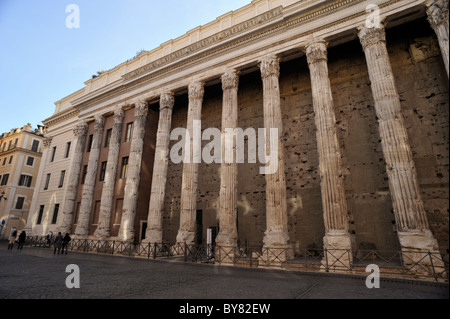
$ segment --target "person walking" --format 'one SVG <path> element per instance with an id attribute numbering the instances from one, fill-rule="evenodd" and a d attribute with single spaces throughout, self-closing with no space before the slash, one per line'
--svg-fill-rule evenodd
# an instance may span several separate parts
<path id="1" fill-rule="evenodd" d="M 51 231 L 50 230 L 46 237 L 48 246 L 49 246 L 50 249 L 51 246 L 51 241 L 53 237 L 53 232 Z"/>
<path id="2" fill-rule="evenodd" d="M 66 233 L 63 239 L 62 244 L 62 255 L 64 252 L 65 249 L 65 254 L 67 255 L 69 243 L 71 240 L 71 238 L 68 233 Z"/>
<path id="3" fill-rule="evenodd" d="M 21 250 L 22 250 L 23 245 L 25 244 L 26 237 L 26 233 L 24 230 L 20 233 L 18 243 L 18 248 L 16 249 Z"/>
<path id="4" fill-rule="evenodd" d="M 63 236 L 62 236 L 60 231 L 56 237 L 55 236 L 54 245 L 54 255 L 56 252 L 57 249 L 58 251 L 58 255 L 60 254 L 63 238 Z"/>
<path id="5" fill-rule="evenodd" d="M 14 230 L 11 235 L 10 238 L 8 246 L 8 250 L 11 249 L 12 251 L 13 246 L 14 246 L 17 235 L 17 230 L 14 229 Z"/>

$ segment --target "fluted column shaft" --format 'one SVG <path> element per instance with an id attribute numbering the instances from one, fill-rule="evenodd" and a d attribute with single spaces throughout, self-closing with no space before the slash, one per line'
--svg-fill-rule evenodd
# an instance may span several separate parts
<path id="1" fill-rule="evenodd" d="M 279 59 L 274 56 L 270 56 L 261 60 L 260 67 L 263 84 L 263 96 L 264 126 L 266 129 L 266 153 L 269 154 L 277 150 L 270 150 L 270 129 L 275 129 L 278 133 L 278 137 L 277 141 L 278 147 L 277 151 L 278 161 L 276 171 L 272 174 L 265 174 L 266 184 L 266 230 L 263 241 L 264 247 L 271 248 L 283 248 L 287 247 L 289 238 L 288 231 L 288 222 L 286 196 L 286 186 L 284 164 L 284 149 L 282 137 L 283 133 L 280 103 L 279 76 Z"/>
<path id="2" fill-rule="evenodd" d="M 172 117 L 172 113 L 174 104 L 174 97 L 172 92 L 168 93 L 162 93 L 160 100 L 160 109 L 158 127 L 156 141 L 155 157 L 154 164 L 149 209 L 145 242 L 157 243 L 161 243 L 163 239 L 163 233 L 162 229 L 163 223 L 162 217 L 164 208 L 165 192 L 169 159 L 169 151 L 170 133 Z"/>
<path id="3" fill-rule="evenodd" d="M 73 158 L 69 176 L 68 183 L 65 200 L 63 208 L 63 215 L 62 222 L 59 230 L 63 233 L 71 233 L 72 226 L 73 222 L 77 189 L 78 184 L 82 166 L 82 160 L 86 144 L 86 139 L 87 135 L 88 127 L 85 121 L 80 121 L 78 125 L 73 129 L 73 133 L 77 139 L 76 140 L 75 148 L 73 154 Z"/>
<path id="4" fill-rule="evenodd" d="M 447 74 L 449 77 L 449 19 L 448 0 L 432 0 L 427 3 L 427 14 L 429 23 L 436 33 Z"/>
<path id="5" fill-rule="evenodd" d="M 400 244 L 403 249 L 437 250 L 437 243 L 430 231 L 429 226 L 420 193 L 415 166 L 413 161 L 411 149 L 404 120 L 401 111 L 401 105 L 397 91 L 385 41 L 385 32 L 384 27 L 376 28 L 364 28 L 359 31 L 359 37 L 365 53 L 372 92 L 375 103 L 375 108 L 378 119 L 382 148 L 386 163 L 386 167 L 396 220 Z"/>
<path id="6" fill-rule="evenodd" d="M 237 204 L 237 182 L 238 169 L 235 156 L 236 152 L 236 140 L 226 141 L 226 136 L 227 130 L 233 130 L 237 128 L 238 124 L 238 85 L 239 79 L 238 72 L 232 69 L 221 76 L 223 93 L 222 116 L 222 150 L 220 195 L 219 196 L 219 226 L 220 230 L 216 240 L 216 245 L 226 247 L 237 247 L 237 228 L 236 224 Z M 228 143 L 232 145 L 232 161 L 227 160 L 226 155 Z M 230 133 L 229 137 L 233 136 Z"/>
<path id="7" fill-rule="evenodd" d="M 187 124 L 187 132 L 189 133 L 190 145 L 189 163 L 184 162 L 183 166 L 181 198 L 180 217 L 180 225 L 176 240 L 180 243 L 192 244 L 195 240 L 197 194 L 198 182 L 198 168 L 199 164 L 194 159 L 194 153 L 199 150 L 194 150 L 194 145 L 193 141 L 194 135 L 194 121 L 201 121 L 201 114 L 204 90 L 203 83 L 199 82 L 192 82 L 188 88 L 189 102 Z"/>
<path id="8" fill-rule="evenodd" d="M 92 146 L 90 150 L 89 158 L 85 182 L 83 186 L 82 196 L 77 224 L 75 231 L 75 235 L 79 238 L 86 238 L 89 234 L 89 226 L 92 208 L 94 189 L 98 167 L 98 163 L 105 119 L 101 116 L 95 116 L 94 131 L 92 142 Z"/>
<path id="9" fill-rule="evenodd" d="M 144 140 L 148 111 L 148 103 L 145 101 L 138 101 L 135 106 L 135 119 L 134 119 L 132 136 L 127 174 L 124 192 L 125 196 L 123 204 L 121 223 L 119 230 L 118 239 L 121 241 L 130 242 L 134 241 L 135 235 L 134 225 L 136 212 L 136 208 L 138 196 L 138 190 L 140 182 L 140 175 L 142 163 L 142 159 Z"/>
<path id="10" fill-rule="evenodd" d="M 341 234 L 348 237 L 348 241 L 340 243 L 346 246 L 341 248 L 349 248 L 350 241 L 348 232 L 347 211 L 347 205 L 345 197 L 341 164 L 341 157 L 336 129 L 336 124 L 331 87 L 328 74 L 327 57 L 327 46 L 325 42 L 320 40 L 316 40 L 307 45 L 306 50 L 307 59 L 310 71 L 313 105 L 315 116 L 316 133 L 319 158 L 319 167 L 321 182 L 321 190 L 324 221 L 326 236 L 325 243 L 330 234 Z"/>
<path id="11" fill-rule="evenodd" d="M 124 111 L 119 105 L 114 112 L 114 122 L 110 138 L 107 163 L 103 185 L 100 208 L 98 225 L 96 230 L 94 236 L 101 239 L 105 239 L 110 236 L 110 225 L 113 201 L 116 176 L 120 149 L 120 143 L 124 118 Z"/>

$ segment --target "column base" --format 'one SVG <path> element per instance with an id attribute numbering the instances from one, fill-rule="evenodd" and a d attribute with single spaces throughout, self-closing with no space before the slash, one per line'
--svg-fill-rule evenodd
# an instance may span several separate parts
<path id="1" fill-rule="evenodd" d="M 264 261 L 267 265 L 271 266 L 275 266 L 280 265 L 288 260 L 294 259 L 293 250 L 288 243 L 289 237 L 288 232 L 280 230 L 274 231 L 266 231 L 263 241 L 264 244 L 262 249 L 262 253 L 260 259 Z"/>
<path id="2" fill-rule="evenodd" d="M 321 269 L 329 271 L 343 271 L 350 270 L 351 268 L 353 258 L 352 253 L 351 237 L 347 230 L 341 231 L 334 231 L 326 233 L 323 239 L 324 251 L 324 257 L 323 257 Z"/>
<path id="3" fill-rule="evenodd" d="M 161 230 L 155 230 L 147 229 L 146 232 L 145 237 L 142 241 L 142 243 L 158 243 L 158 244 L 163 242 L 163 234 Z"/>
<path id="4" fill-rule="evenodd" d="M 447 278 L 444 265 L 439 249 L 437 241 L 429 229 L 424 231 L 416 231 L 398 232 L 399 241 L 401 246 L 403 265 L 410 271 L 417 273 L 417 274 L 432 275 L 436 274 L 440 277 Z"/>
<path id="5" fill-rule="evenodd" d="M 177 235 L 176 241 L 179 243 L 183 244 L 185 243 L 188 245 L 193 245 L 195 242 L 195 232 L 189 231 L 184 231 L 180 230 Z"/>
<path id="6" fill-rule="evenodd" d="M 97 228 L 94 233 L 93 235 L 96 239 L 101 240 L 106 240 L 109 236 L 110 238 L 110 233 L 102 229 L 99 229 Z"/>

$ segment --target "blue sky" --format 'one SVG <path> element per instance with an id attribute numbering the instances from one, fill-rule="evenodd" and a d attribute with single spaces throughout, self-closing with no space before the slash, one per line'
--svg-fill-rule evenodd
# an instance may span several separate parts
<path id="1" fill-rule="evenodd" d="M 141 49 L 150 50 L 157 47 L 162 43 L 182 35 L 191 29 L 209 22 L 228 11 L 235 10 L 251 2 L 246 0 L 88 0 L 0 0 L 0 134 L 29 123 L 34 127 L 54 113 L 54 102 L 84 87 L 84 82 L 99 70 L 110 69 L 131 58 Z M 80 12 L 80 28 L 66 28 L 66 20 L 70 13 L 66 13 L 66 7 L 70 4 L 78 5 Z"/>

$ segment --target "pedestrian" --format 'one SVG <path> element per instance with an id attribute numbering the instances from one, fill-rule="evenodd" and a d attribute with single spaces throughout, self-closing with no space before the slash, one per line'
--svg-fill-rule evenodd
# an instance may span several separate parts
<path id="1" fill-rule="evenodd" d="M 49 232 L 46 237 L 48 246 L 49 246 L 50 249 L 51 246 L 51 241 L 53 237 L 53 235 L 52 231 L 49 231 Z"/>
<path id="2" fill-rule="evenodd" d="M 71 238 L 68 233 L 66 233 L 63 239 L 62 244 L 62 252 L 63 254 L 65 249 L 65 254 L 67 255 L 69 243 L 71 240 Z"/>
<path id="3" fill-rule="evenodd" d="M 20 233 L 19 237 L 18 246 L 18 250 L 22 250 L 22 248 L 25 242 L 26 238 L 26 232 L 24 230 Z"/>
<path id="4" fill-rule="evenodd" d="M 56 237 L 55 236 L 54 247 L 54 255 L 56 252 L 57 249 L 58 251 L 58 255 L 60 254 L 62 242 L 63 240 L 63 235 L 62 237 L 61 233 L 60 231 Z"/>
<path id="5" fill-rule="evenodd" d="M 17 230 L 16 232 L 15 228 L 10 237 L 9 245 L 8 246 L 8 250 L 11 249 L 12 251 L 13 246 L 14 246 L 17 235 Z"/>

